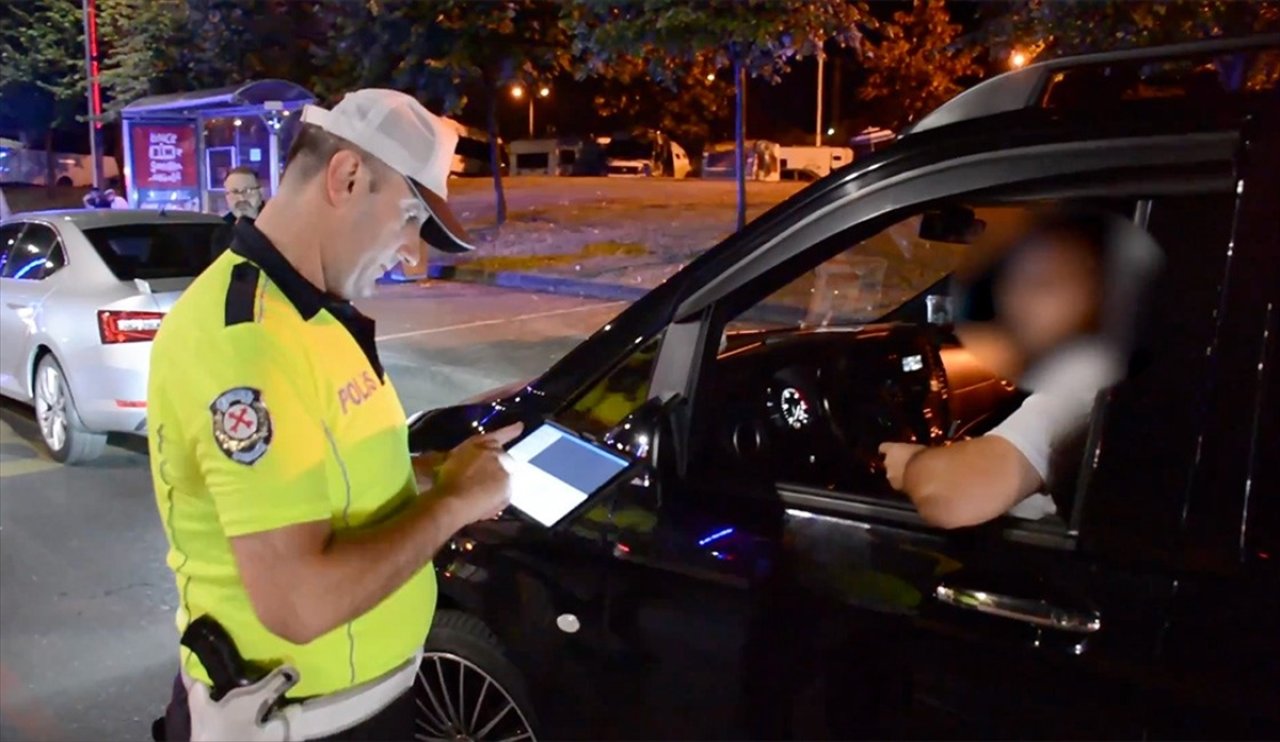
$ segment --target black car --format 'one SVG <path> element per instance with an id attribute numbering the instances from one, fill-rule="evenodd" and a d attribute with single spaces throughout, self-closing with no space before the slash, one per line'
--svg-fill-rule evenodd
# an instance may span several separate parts
<path id="1" fill-rule="evenodd" d="M 549 530 L 509 516 L 467 529 L 436 559 L 442 602 L 418 686 L 423 736 L 464 738 L 1065 737 L 1280 737 L 1280 105 L 1274 85 L 1240 84 L 1280 47 L 1280 36 L 1217 41 L 1046 62 L 983 83 L 926 117 L 891 147 L 815 183 L 711 250 L 637 302 L 530 384 L 493 400 L 429 412 L 411 426 L 411 446 L 441 451 L 479 430 L 549 419 L 647 458 L 650 467 L 562 529 Z M 1165 270 L 1124 381 L 1098 395 L 1076 483 L 1035 514 L 1016 512 L 982 526 L 946 531 L 930 527 L 885 480 L 876 448 L 881 441 L 942 443 L 986 432 L 1020 403 L 1018 391 L 974 361 L 949 330 L 949 278 L 969 255 L 975 226 L 998 229 L 1042 204 L 1084 204 L 1125 214 L 1153 236 L 1165 252 Z M 1224 86 L 1213 70 L 1233 65 L 1242 78 Z"/>

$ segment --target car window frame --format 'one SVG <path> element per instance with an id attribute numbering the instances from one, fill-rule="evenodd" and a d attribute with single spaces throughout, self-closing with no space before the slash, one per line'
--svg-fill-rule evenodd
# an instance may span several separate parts
<path id="1" fill-rule="evenodd" d="M 46 262 L 55 251 L 60 251 L 62 258 L 61 264 L 51 270 L 44 265 L 34 278 L 6 276 L 2 279 L 27 282 L 34 284 L 46 280 L 69 266 L 71 262 L 69 252 L 66 247 L 66 242 L 61 233 L 53 223 L 38 219 L 27 219 L 22 222 L 23 228 L 19 235 L 20 241 L 32 227 L 42 227 L 51 231 L 54 236 L 54 241 L 44 255 Z"/>
<path id="2" fill-rule="evenodd" d="M 12 227 L 16 229 L 15 243 L 21 239 L 21 237 L 27 226 L 28 222 L 24 220 L 11 220 L 0 225 L 0 229 Z M 0 273 L 2 273 L 4 267 L 7 263 L 7 258 L 9 251 L 8 246 L 0 245 Z"/>
<path id="3" fill-rule="evenodd" d="M 700 424 L 697 402 L 700 370 L 716 360 L 719 334 L 730 319 L 723 310 L 737 294 L 766 282 L 768 273 L 810 251 L 819 250 L 837 234 L 859 241 L 906 217 L 943 201 L 988 199 L 998 192 L 1018 190 L 1017 196 L 1031 200 L 1129 195 L 1136 199 L 1202 190 L 1210 181 L 1220 188 L 1230 177 L 1240 132 L 1231 131 L 1187 137 L 1167 137 L 1101 142 L 1074 142 L 1054 148 L 1054 162 L 1043 161 L 1045 146 L 993 153 L 985 158 L 984 179 L 955 178 L 955 162 L 973 162 L 972 156 L 917 169 L 912 177 L 890 178 L 893 186 L 869 193 L 854 193 L 816 210 L 817 214 L 804 217 L 722 276 L 731 288 L 718 292 L 708 305 L 699 298 L 710 286 L 688 298 L 678 311 L 673 325 L 702 325 L 696 332 L 669 333 L 660 350 L 652 388 L 654 395 L 684 394 L 694 402 L 690 432 L 680 444 L 683 460 L 697 455 Z M 867 518 L 939 532 L 924 522 L 908 501 L 898 502 L 849 493 L 837 498 L 824 491 L 789 485 L 775 488 L 785 507 L 816 508 L 839 516 Z M 1075 549 L 1080 533 L 1069 525 L 1065 530 L 1039 521 L 1023 521 L 1006 516 L 994 522 L 1006 539 L 1058 549 Z M 916 190 L 921 199 L 904 198 L 899 189 L 913 189 L 917 179 L 936 181 Z M 670 341 L 682 338 L 702 343 L 702 348 L 668 348 Z M 843 215 L 838 211 L 869 195 L 873 200 Z M 790 281 L 808 268 L 794 268 Z M 771 258 L 766 253 L 771 249 L 780 254 Z M 806 234 L 812 240 L 796 244 Z M 684 318 L 687 309 L 698 313 Z M 783 243 L 789 236 L 796 242 Z"/>

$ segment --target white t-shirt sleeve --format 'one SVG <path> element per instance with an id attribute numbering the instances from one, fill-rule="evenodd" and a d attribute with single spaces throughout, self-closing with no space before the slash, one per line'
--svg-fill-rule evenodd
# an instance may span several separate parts
<path id="1" fill-rule="evenodd" d="M 1051 482 L 1051 464 L 1057 449 L 1079 439 L 1080 433 L 1087 427 L 1097 393 L 1117 381 L 1121 375 L 1117 358 L 1101 345 L 1087 344 L 1065 349 L 1043 363 L 1025 378 L 1024 385 L 1032 391 L 1017 410 L 987 434 L 1004 438 L 1017 448 L 1039 474 L 1043 482 Z"/>

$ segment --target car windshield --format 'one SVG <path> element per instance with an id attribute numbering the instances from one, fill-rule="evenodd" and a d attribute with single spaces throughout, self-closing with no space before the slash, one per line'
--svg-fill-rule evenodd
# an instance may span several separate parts
<path id="1" fill-rule="evenodd" d="M 198 223 L 169 223 L 133 224 L 85 229 L 84 233 L 113 274 L 121 280 L 195 277 L 208 266 L 212 258 L 210 244 L 215 230 L 222 226 L 220 222 Z"/>
<path id="2" fill-rule="evenodd" d="M 985 244 L 995 235 L 1018 227 L 1028 212 L 1024 206 L 985 206 L 973 208 L 954 206 L 913 215 L 851 246 L 792 281 L 740 315 L 729 327 L 730 331 L 858 326 L 885 319 L 975 258 L 973 242 L 981 235 Z M 926 310 L 931 320 L 945 322 L 950 305 L 941 297 Z"/>

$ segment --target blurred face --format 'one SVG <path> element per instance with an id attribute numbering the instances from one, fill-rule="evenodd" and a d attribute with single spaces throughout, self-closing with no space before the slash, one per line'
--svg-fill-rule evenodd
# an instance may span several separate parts
<path id="1" fill-rule="evenodd" d="M 261 188 L 258 180 L 255 176 L 245 173 L 233 173 L 224 180 L 224 185 L 229 211 L 237 218 L 256 218 L 261 208 L 263 201 Z"/>
<path id="2" fill-rule="evenodd" d="M 1058 346 L 1095 329 L 1101 301 L 1100 268 L 1088 247 L 1065 237 L 1048 235 L 1025 247 L 1014 256 L 1002 276 L 995 295 L 1000 323 L 1008 330 L 1021 352 L 1032 358 L 1044 355 Z"/>
<path id="3" fill-rule="evenodd" d="M 373 293 L 377 279 L 402 260 L 413 266 L 418 259 L 419 230 L 426 217 L 425 207 L 414 195 L 404 177 L 384 166 L 360 163 L 347 196 L 339 202 L 334 239 L 324 259 L 325 282 L 328 290 L 348 300 L 367 297 Z"/>

